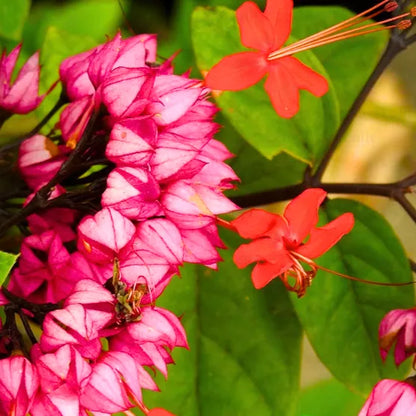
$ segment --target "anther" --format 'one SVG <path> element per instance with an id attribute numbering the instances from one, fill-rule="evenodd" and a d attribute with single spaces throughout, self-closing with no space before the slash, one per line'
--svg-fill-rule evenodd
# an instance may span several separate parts
<path id="1" fill-rule="evenodd" d="M 416 17 L 416 7 L 412 7 L 410 11 L 410 13 L 412 17 Z"/>
<path id="2" fill-rule="evenodd" d="M 398 3 L 395 1 L 391 1 L 384 6 L 384 10 L 389 13 L 390 13 L 397 9 L 398 7 Z"/>
<path id="3" fill-rule="evenodd" d="M 397 24 L 397 28 L 401 30 L 403 30 L 407 29 L 412 26 L 412 24 L 411 20 L 407 19 L 406 19 L 404 20 L 403 20 Z"/>

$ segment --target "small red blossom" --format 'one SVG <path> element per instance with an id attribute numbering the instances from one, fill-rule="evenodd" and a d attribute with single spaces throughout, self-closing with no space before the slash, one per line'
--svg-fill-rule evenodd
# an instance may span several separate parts
<path id="1" fill-rule="evenodd" d="M 317 271 L 317 265 L 310 260 L 320 256 L 327 251 L 352 229 L 355 220 L 350 212 L 344 214 L 322 227 L 316 227 L 318 220 L 318 209 L 328 193 L 318 188 L 312 188 L 305 191 L 288 204 L 282 216 L 259 209 L 251 209 L 230 223 L 243 238 L 254 239 L 250 243 L 241 245 L 234 253 L 234 261 L 239 268 L 243 268 L 253 262 L 257 263 L 252 272 L 252 279 L 255 287 L 259 289 L 263 287 L 276 277 L 280 277 L 287 288 L 302 297 Z M 306 263 L 312 270 L 305 271 L 300 262 Z M 295 282 L 292 286 L 288 280 L 289 277 L 295 278 Z M 304 242 L 308 235 L 308 240 Z"/>
<path id="2" fill-rule="evenodd" d="M 225 57 L 210 70 L 206 77 L 206 84 L 210 89 L 238 91 L 249 87 L 257 83 L 267 74 L 265 89 L 271 100 L 273 106 L 279 116 L 289 118 L 295 115 L 299 109 L 299 89 L 306 89 L 314 95 L 320 97 L 328 91 L 328 84 L 325 78 L 295 58 L 289 55 L 275 58 L 272 54 L 281 48 L 291 33 L 293 0 L 268 0 L 263 14 L 257 5 L 250 1 L 244 3 L 235 11 L 240 31 L 241 42 L 244 46 L 254 50 L 233 54 Z"/>

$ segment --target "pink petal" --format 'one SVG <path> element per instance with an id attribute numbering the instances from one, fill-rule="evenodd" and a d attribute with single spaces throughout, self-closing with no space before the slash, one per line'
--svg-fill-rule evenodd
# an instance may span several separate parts
<path id="1" fill-rule="evenodd" d="M 154 152 L 154 147 L 156 143 L 157 133 L 157 127 L 154 121 L 149 118 L 131 118 L 119 122 L 114 125 L 111 131 L 110 139 L 106 148 L 106 157 L 110 160 L 119 165 L 136 166 L 140 166 L 148 163 Z"/>
<path id="2" fill-rule="evenodd" d="M 207 87 L 213 90 L 223 90 L 238 91 L 250 87 L 258 82 L 266 75 L 268 68 L 267 62 L 263 54 L 258 52 L 242 52 L 224 57 L 221 61 L 214 65 L 208 73 L 205 79 L 205 83 Z"/>
<path id="3" fill-rule="evenodd" d="M 346 234 L 350 232 L 354 224 L 354 216 L 350 213 L 346 213 L 322 227 L 314 229 L 311 231 L 309 240 L 295 251 L 308 258 L 312 259 L 320 256 L 330 249 L 334 245 Z"/>
<path id="4" fill-rule="evenodd" d="M 135 232 L 135 228 L 132 222 L 122 215 L 117 211 L 110 208 L 104 208 L 92 217 L 92 216 L 85 217 L 78 226 L 78 233 L 79 237 L 78 244 L 79 249 L 85 254 L 87 258 L 97 262 L 111 262 L 116 254 L 129 243 Z"/>
<path id="5" fill-rule="evenodd" d="M 319 207 L 325 198 L 327 194 L 325 191 L 319 188 L 310 188 L 303 192 L 289 203 L 284 212 L 284 217 L 288 223 L 289 233 L 288 237 L 294 245 L 300 244 L 311 231 L 318 221 L 318 213 Z"/>
<path id="6" fill-rule="evenodd" d="M 274 28 L 273 28 L 270 20 L 262 13 L 257 5 L 250 1 L 245 1 L 236 11 L 236 16 L 240 31 L 241 43 L 248 48 L 256 49 L 265 52 L 269 52 L 273 45 L 274 35 Z"/>

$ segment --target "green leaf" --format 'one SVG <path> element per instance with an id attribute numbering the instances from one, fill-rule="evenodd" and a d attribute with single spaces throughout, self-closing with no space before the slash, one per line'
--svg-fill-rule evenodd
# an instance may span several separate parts
<path id="1" fill-rule="evenodd" d="M 105 36 L 112 36 L 118 28 L 122 18 L 122 13 L 117 1 L 113 0 L 85 0 L 81 1 L 67 1 L 54 5 L 48 3 L 36 5 L 31 12 L 30 17 L 25 26 L 24 31 L 24 36 L 26 47 L 32 50 L 38 49 L 43 44 L 46 33 L 49 27 L 53 26 L 62 31 L 82 37 L 92 38 L 97 42 L 103 43 L 106 39 Z"/>
<path id="2" fill-rule="evenodd" d="M 380 357 L 378 347 L 378 326 L 385 314 L 393 309 L 410 307 L 414 305 L 414 294 L 412 286 L 396 287 L 376 286 L 352 281 L 320 271 L 315 278 L 312 285 L 302 299 L 292 298 L 296 311 L 312 345 L 320 359 L 324 363 L 334 376 L 356 392 L 367 394 L 376 382 L 383 378 L 401 378 L 407 370 L 406 366 L 396 369 L 390 358 L 384 365 Z M 345 212 L 353 212 L 355 219 L 355 224 L 351 233 L 343 237 L 341 241 L 325 255 L 316 260 L 319 265 L 347 275 L 378 282 L 405 282 L 412 281 L 412 275 L 406 255 L 397 237 L 390 226 L 382 216 L 359 202 L 341 199 L 335 199 L 326 204 L 321 217 L 327 217 L 325 222 L 332 220 Z"/>
<path id="3" fill-rule="evenodd" d="M 376 65 L 388 41 L 388 31 L 362 36 L 320 47 L 313 50 L 315 54 L 323 65 L 330 78 L 339 100 L 341 119 L 344 117 Z M 293 35 L 300 39 L 322 30 L 347 19 L 354 15 L 351 11 L 340 7 L 301 7 L 295 9 L 293 23 Z"/>
<path id="4" fill-rule="evenodd" d="M 279 153 L 284 152 L 305 162 L 312 163 L 321 157 L 334 133 L 339 122 L 338 111 L 338 105 L 333 88 L 323 98 L 317 98 L 306 92 L 301 92 L 301 108 L 298 114 L 289 120 L 279 117 L 271 106 L 270 100 L 260 83 L 248 89 L 236 92 L 224 92 L 217 99 L 218 104 L 240 134 L 265 157 L 271 159 Z M 218 7 L 209 9 L 197 8 L 194 12 L 192 18 L 192 37 L 198 66 L 201 71 L 207 71 L 224 56 L 243 50 L 235 17 L 235 12 L 224 7 Z M 302 61 L 325 76 L 325 70 L 312 52 L 302 53 Z"/>
<path id="5" fill-rule="evenodd" d="M 316 384 L 301 391 L 298 406 L 297 416 L 356 416 L 363 405 L 364 401 L 363 397 L 357 395 L 348 390 L 343 384 L 335 380 L 328 380 Z"/>
<path id="6" fill-rule="evenodd" d="M 6 252 L 0 251 L 0 286 L 2 285 L 8 276 L 10 272 L 18 257 L 18 255 L 12 254 Z"/>
<path id="7" fill-rule="evenodd" d="M 0 36 L 11 40 L 20 41 L 24 24 L 29 12 L 30 6 L 30 0 L 0 0 Z"/>
<path id="8" fill-rule="evenodd" d="M 302 180 L 303 175 L 306 165 L 284 153 L 278 155 L 272 160 L 265 159 L 256 149 L 244 140 L 241 136 L 219 112 L 219 114 L 216 121 L 223 127 L 216 136 L 217 139 L 226 145 L 230 152 L 237 156 L 226 161 L 234 170 L 241 180 L 236 189 L 229 192 L 227 196 L 232 197 L 238 195 L 242 195 L 269 190 L 298 183 Z"/>
<path id="9" fill-rule="evenodd" d="M 150 405 L 163 407 L 181 416 L 244 416 L 251 414 L 258 416 L 293 415 L 298 388 L 301 330 L 287 295 L 279 281 L 264 290 L 256 291 L 252 286 L 249 270 L 238 270 L 232 262 L 232 249 L 223 252 L 224 260 L 217 272 L 202 267 L 188 266 L 183 269 L 182 279 L 173 279 L 158 303 L 180 315 L 187 332 L 190 350 L 174 351 L 175 367 L 170 366 L 168 381 L 159 380 L 162 394 L 148 393 L 144 400 Z M 239 244 L 236 236 L 226 233 L 225 243 L 230 247 L 235 247 Z"/>

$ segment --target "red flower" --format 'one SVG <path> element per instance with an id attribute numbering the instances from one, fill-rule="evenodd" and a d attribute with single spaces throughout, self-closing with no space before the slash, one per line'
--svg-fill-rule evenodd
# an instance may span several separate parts
<path id="1" fill-rule="evenodd" d="M 325 78 L 308 67 L 298 60 L 289 55 L 282 57 L 271 55 L 282 47 L 290 35 L 292 19 L 293 0 L 268 0 L 263 14 L 256 4 L 250 1 L 242 4 L 236 11 L 236 15 L 240 31 L 241 42 L 244 46 L 256 50 L 233 54 L 225 57 L 208 72 L 206 79 L 206 85 L 212 89 L 236 91 L 247 88 L 255 84 L 268 74 L 265 84 L 265 89 L 277 113 L 282 117 L 289 118 L 295 115 L 299 109 L 299 89 L 306 89 L 316 96 L 320 97 L 328 91 L 328 84 Z"/>
<path id="2" fill-rule="evenodd" d="M 243 268 L 253 262 L 257 263 L 252 272 L 253 285 L 258 289 L 263 287 L 276 277 L 280 277 L 288 289 L 297 293 L 299 297 L 303 295 L 317 271 L 317 265 L 311 259 L 321 256 L 340 240 L 347 233 L 352 229 L 355 220 L 350 212 L 344 214 L 322 227 L 315 227 L 318 221 L 318 208 L 328 194 L 323 190 L 318 188 L 312 188 L 305 191 L 288 204 L 282 216 L 259 209 L 252 209 L 244 213 L 231 223 L 240 235 L 253 241 L 238 248 L 234 254 L 234 261 L 239 268 Z M 305 271 L 300 262 L 305 262 L 311 270 Z M 292 286 L 288 281 L 289 276 L 295 278 L 295 282 Z M 304 240 L 309 234 L 309 238 L 305 243 Z"/>

